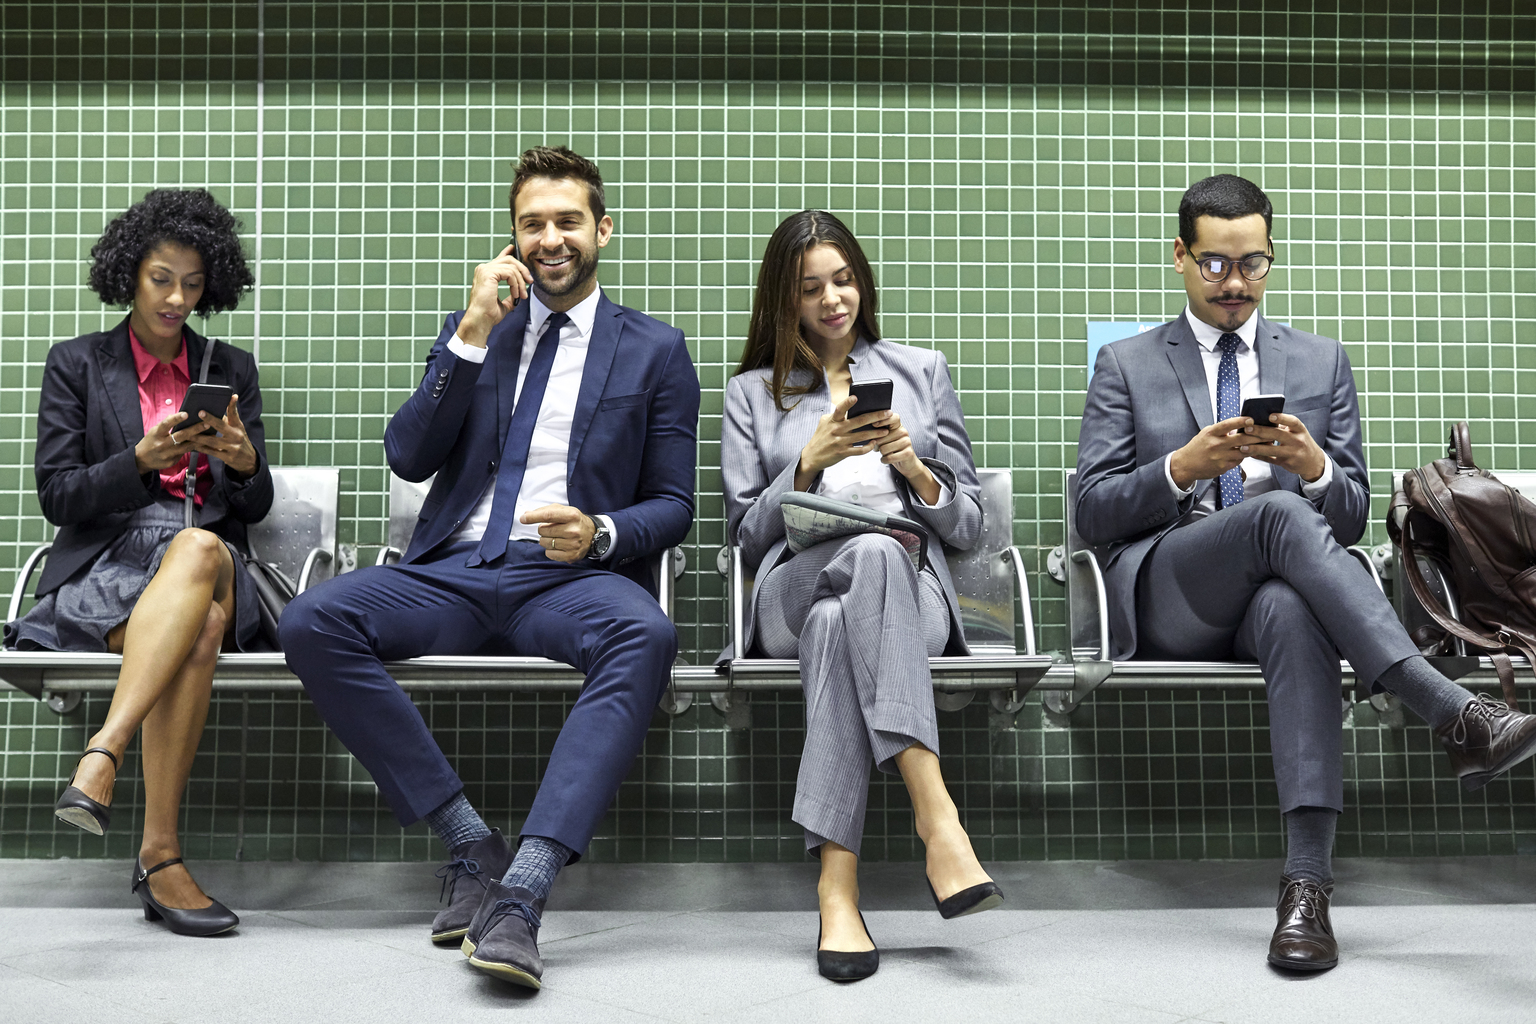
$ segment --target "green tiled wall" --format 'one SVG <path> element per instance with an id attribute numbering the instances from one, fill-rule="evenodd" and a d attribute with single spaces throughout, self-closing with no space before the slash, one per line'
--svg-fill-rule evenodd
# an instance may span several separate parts
<path id="1" fill-rule="evenodd" d="M 210 319 L 206 332 L 258 350 L 274 462 L 342 467 L 344 542 L 380 545 L 387 517 L 382 433 L 447 312 L 462 303 L 470 267 L 504 245 L 509 164 L 532 143 L 566 142 L 600 163 L 618 230 L 600 272 L 609 295 L 685 330 L 703 382 L 698 521 L 677 609 L 686 658 L 707 660 L 723 641 L 724 600 L 712 557 L 724 537 L 717 448 L 721 396 L 745 327 L 758 256 L 777 221 L 806 206 L 837 210 L 861 236 L 878 271 L 885 334 L 945 351 L 962 395 L 979 464 L 1015 469 L 1015 539 L 1026 551 L 1044 650 L 1064 644 L 1062 593 L 1040 570 L 1062 530 L 1061 470 L 1074 461 L 1089 320 L 1157 321 L 1182 308 L 1180 282 L 1168 266 L 1177 197 L 1192 180 L 1222 170 L 1254 177 L 1275 200 L 1278 262 L 1265 303 L 1268 316 L 1344 340 L 1356 367 L 1378 516 L 1391 468 L 1425 462 L 1453 419 L 1466 418 L 1493 469 L 1536 467 L 1536 36 L 1508 3 L 1442 13 L 1434 4 L 1285 5 L 1193 18 L 1141 4 L 755 5 L 251 4 L 5 5 L 0 50 L 0 588 L 51 529 L 39 514 L 31 468 L 37 386 L 48 345 L 116 321 L 84 287 L 87 251 L 106 221 L 153 186 L 208 185 L 245 220 L 260 288 L 239 312 Z M 1262 700 L 1246 693 L 1099 695 L 1067 723 L 1046 721 L 1033 701 L 1014 723 L 989 716 L 983 702 L 941 718 L 946 769 L 983 850 L 993 857 L 1268 856 L 1280 849 Z M 218 697 L 188 799 L 189 855 L 431 857 L 420 827 L 401 838 L 365 777 L 299 698 Z M 751 731 L 731 734 L 708 706 L 658 724 L 593 853 L 609 859 L 767 859 L 802 856 L 788 812 L 803 723 L 798 698 L 759 699 Z M 1344 853 L 1509 852 L 1536 844 L 1536 796 L 1530 775 L 1470 798 L 1449 783 L 1422 725 L 1393 731 L 1359 707 L 1349 721 Z M 53 831 L 48 808 L 106 700 L 93 697 L 65 720 L 16 695 L 0 700 L 0 855 L 125 854 L 130 829 L 101 841 Z M 425 699 L 422 706 L 483 806 L 515 825 L 567 703 L 551 697 Z M 898 786 L 879 780 L 871 799 L 868 856 L 913 856 L 909 809 Z"/>

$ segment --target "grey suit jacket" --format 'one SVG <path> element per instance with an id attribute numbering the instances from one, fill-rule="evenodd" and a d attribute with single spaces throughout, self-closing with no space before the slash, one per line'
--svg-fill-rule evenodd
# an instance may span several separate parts
<path id="1" fill-rule="evenodd" d="M 1104 571 L 1109 603 L 1112 658 L 1130 659 L 1136 651 L 1135 593 L 1138 571 L 1156 542 L 1186 517 L 1215 481 L 1199 480 L 1192 495 L 1176 502 L 1165 475 L 1164 457 L 1188 442 L 1198 430 L 1214 422 L 1210 390 L 1198 343 L 1182 313 L 1176 320 L 1137 336 L 1101 348 L 1088 390 L 1079 439 L 1076 521 L 1078 532 L 1090 545 L 1105 546 Z M 1298 417 L 1335 465 L 1330 486 L 1317 503 L 1340 545 L 1352 545 L 1363 535 L 1369 516 L 1368 474 L 1363 457 L 1357 395 L 1348 356 L 1339 342 L 1259 319 L 1255 340 L 1262 394 L 1285 394 L 1285 412 Z M 1279 488 L 1301 494 L 1301 479 L 1291 472 L 1272 467 Z"/>
<path id="2" fill-rule="evenodd" d="M 965 550 L 976 544 L 982 528 L 980 489 L 963 414 L 942 353 L 883 340 L 871 343 L 861 337 L 849 356 L 855 380 L 890 378 L 893 382 L 892 406 L 908 432 L 915 452 L 950 491 L 950 501 L 932 509 L 915 501 L 906 480 L 892 467 L 907 515 L 930 527 L 927 556 L 947 596 L 952 621 L 946 654 L 970 654 L 964 639 L 956 593 L 944 555 L 944 546 Z M 721 461 L 730 543 L 741 545 L 745 564 L 756 569 L 759 578 L 789 556 L 778 498 L 792 489 L 800 455 L 821 417 L 831 410 L 830 391 L 826 384 L 800 398 L 788 413 L 777 409 L 768 385 L 773 371 L 765 368 L 738 374 L 728 383 L 722 427 Z M 743 643 L 751 650 L 753 617 L 749 608 Z"/>

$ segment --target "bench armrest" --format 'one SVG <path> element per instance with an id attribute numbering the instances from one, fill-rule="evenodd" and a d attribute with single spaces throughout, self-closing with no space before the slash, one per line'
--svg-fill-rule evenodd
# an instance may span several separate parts
<path id="1" fill-rule="evenodd" d="M 1110 649 L 1106 587 L 1101 569 L 1093 551 L 1087 548 L 1072 552 L 1072 561 L 1086 567 L 1093 584 L 1096 612 L 1098 651 L 1098 660 L 1104 662 L 1110 661 Z"/>
<path id="2" fill-rule="evenodd" d="M 319 564 L 329 564 L 332 560 L 332 553 L 324 548 L 317 547 L 310 550 L 304 561 L 296 586 L 296 593 L 303 593 L 311 583 L 315 567 Z"/>
<path id="3" fill-rule="evenodd" d="M 375 562 L 375 566 L 381 566 L 397 562 L 403 556 L 403 552 L 398 548 L 387 545 L 380 549 Z"/>
<path id="4" fill-rule="evenodd" d="M 6 621 L 11 622 L 20 617 L 20 609 L 30 586 L 30 581 L 38 566 L 51 550 L 51 543 L 38 546 L 28 557 L 18 573 L 10 600 Z"/>
<path id="5" fill-rule="evenodd" d="M 1015 545 L 1011 545 L 1005 550 L 1012 562 L 1021 608 L 1022 621 L 1025 633 L 1025 654 L 1033 657 L 1036 653 L 1035 634 L 1030 592 L 1020 549 Z"/>

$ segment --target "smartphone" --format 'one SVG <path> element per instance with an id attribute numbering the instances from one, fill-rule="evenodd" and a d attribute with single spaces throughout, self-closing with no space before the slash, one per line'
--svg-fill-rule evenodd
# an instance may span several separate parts
<path id="1" fill-rule="evenodd" d="M 1240 415 L 1251 418 L 1256 425 L 1273 426 L 1269 418 L 1273 414 L 1283 412 L 1285 401 L 1284 395 L 1262 395 L 1251 397 L 1243 402 Z"/>
<path id="2" fill-rule="evenodd" d="M 867 381 L 850 383 L 849 393 L 859 399 L 847 415 L 855 417 L 874 412 L 881 412 L 890 410 L 892 404 L 893 388 L 893 380 L 881 378 Z M 865 426 L 852 432 L 858 433 L 880 429 L 873 426 Z"/>
<path id="3" fill-rule="evenodd" d="M 189 416 L 172 430 L 182 438 L 183 432 L 204 433 L 212 427 L 200 430 L 193 428 L 201 422 L 198 416 L 199 411 L 207 411 L 212 419 L 221 419 L 227 411 L 229 402 L 233 395 L 233 390 L 230 386 L 201 383 L 192 383 L 188 388 L 180 410 Z"/>

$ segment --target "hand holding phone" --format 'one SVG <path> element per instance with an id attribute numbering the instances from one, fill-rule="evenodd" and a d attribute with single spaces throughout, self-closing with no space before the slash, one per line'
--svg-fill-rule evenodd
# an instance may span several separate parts
<path id="1" fill-rule="evenodd" d="M 180 411 L 187 414 L 187 418 L 173 429 L 177 442 L 189 439 L 212 429 L 211 424 L 202 422 L 199 413 L 207 412 L 210 419 L 217 420 L 223 416 L 234 393 L 230 386 L 201 383 L 192 383 L 187 390 Z"/>
<path id="2" fill-rule="evenodd" d="M 1240 415 L 1250 418 L 1259 426 L 1274 426 L 1270 419 L 1271 415 L 1280 413 L 1284 411 L 1285 398 L 1283 394 L 1253 396 L 1243 402 Z"/>

